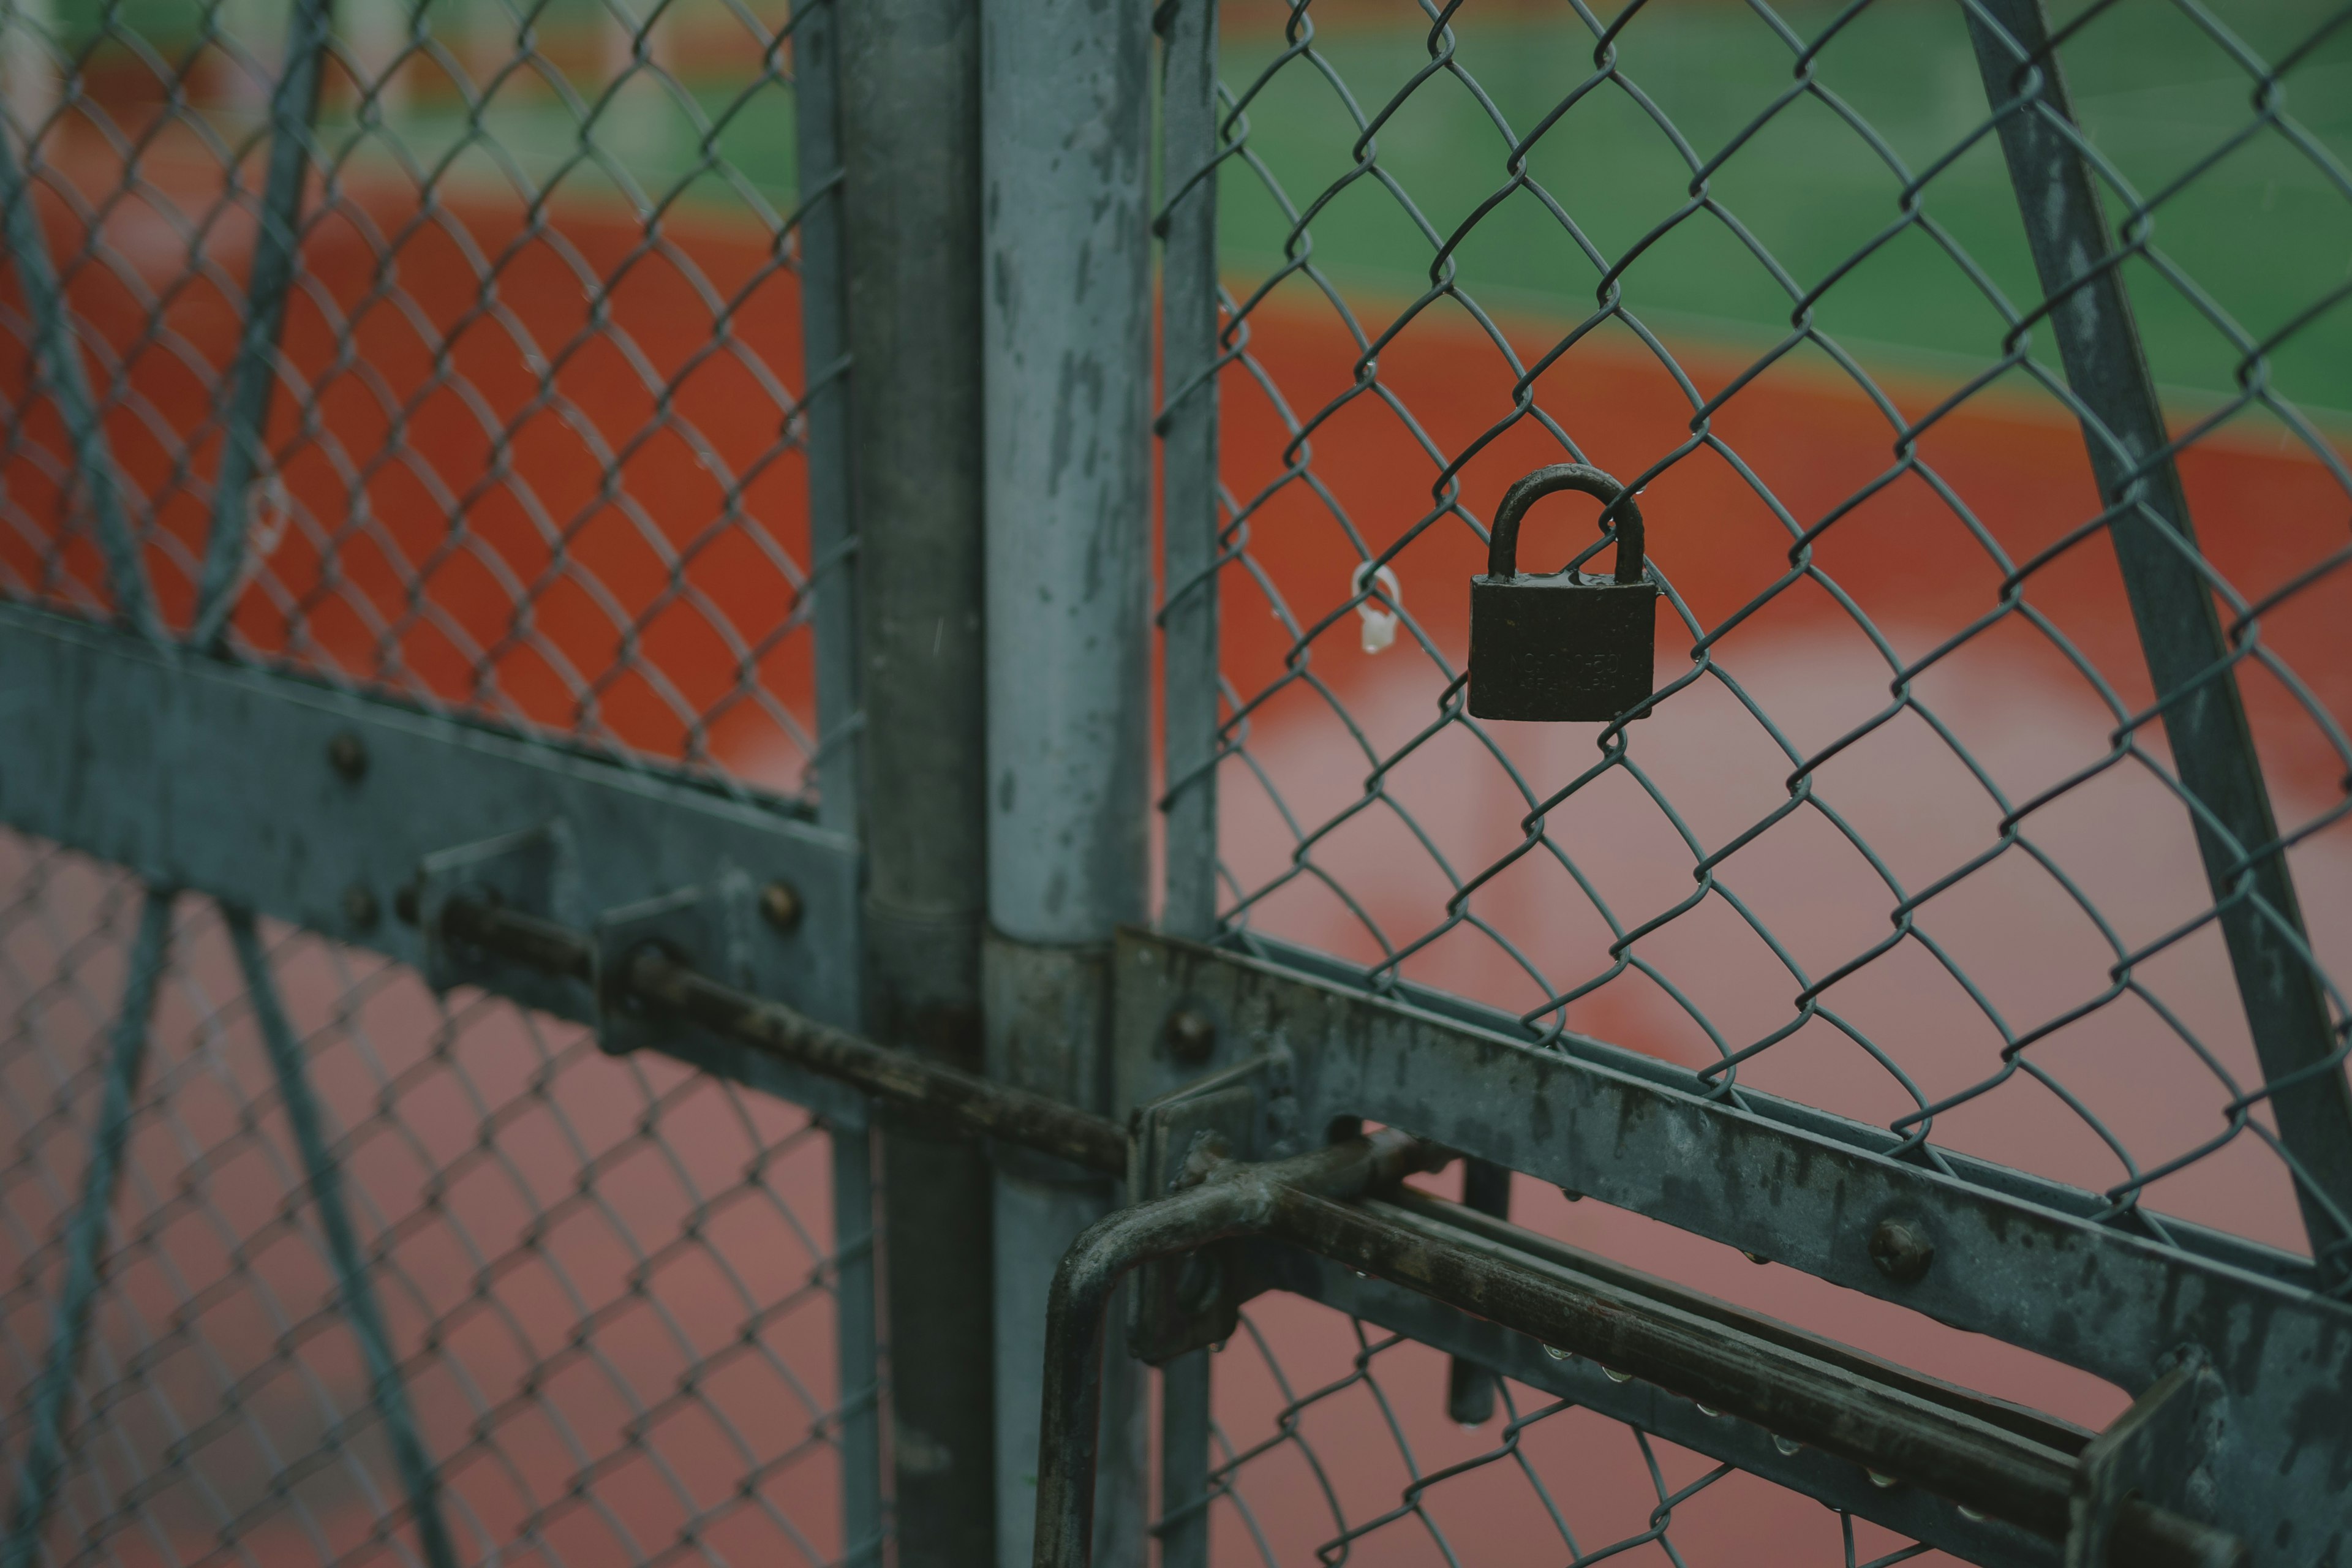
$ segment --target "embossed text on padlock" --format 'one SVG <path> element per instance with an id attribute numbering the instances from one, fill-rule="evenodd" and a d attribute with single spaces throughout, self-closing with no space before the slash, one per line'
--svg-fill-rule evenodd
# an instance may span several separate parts
<path id="1" fill-rule="evenodd" d="M 1506 495 L 1492 527 L 1487 574 L 1473 578 L 1468 710 L 1477 718 L 1551 721 L 1613 721 L 1652 696 L 1656 585 L 1644 573 L 1643 527 L 1637 503 L 1612 477 L 1586 465 L 1562 464 L 1541 468 L 1517 482 Z M 1593 494 L 1604 503 L 1603 523 L 1616 525 L 1616 571 L 1607 577 L 1569 570 L 1549 575 L 1524 574 L 1517 570 L 1517 539 L 1523 517 L 1537 500 L 1561 489 Z"/>

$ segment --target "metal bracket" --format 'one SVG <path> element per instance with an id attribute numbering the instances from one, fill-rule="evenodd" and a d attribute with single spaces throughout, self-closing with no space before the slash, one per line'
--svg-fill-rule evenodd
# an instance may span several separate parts
<path id="1" fill-rule="evenodd" d="M 2226 1391 L 2203 1352 L 2192 1346 L 2183 1349 L 2175 1363 L 2118 1418 L 2087 1445 L 2079 1458 L 2069 1508 L 2070 1522 L 2063 1560 L 2064 1568 L 2104 1568 L 2111 1560 L 2118 1515 L 2124 1502 L 2136 1497 L 2201 1520 L 2211 1519 L 2214 1485 L 2206 1463 L 2223 1434 Z"/>
<path id="2" fill-rule="evenodd" d="M 533 904 L 527 852 L 508 841 L 561 821 L 572 837 L 568 873 L 549 891 L 574 900 L 565 923 L 580 929 L 593 914 L 719 879 L 734 867 L 757 887 L 749 989 L 838 1027 L 858 1018 L 859 860 L 855 841 L 820 826 L 794 803 L 724 791 L 648 763 L 592 756 L 553 739 L 519 735 L 289 675 L 162 650 L 108 628 L 17 605 L 0 605 L 0 702 L 13 701 L 0 776 L 0 823 L 134 870 L 151 882 L 202 892 L 431 970 L 436 984 L 477 984 L 579 1020 L 594 1020 L 594 996 L 584 983 L 521 989 L 530 977 L 514 966 L 469 967 L 461 954 L 427 955 L 428 924 L 391 918 L 424 862 L 454 875 L 466 855 L 497 860 L 496 846 L 515 848 L 514 883 L 499 889 L 512 901 Z"/>
<path id="3" fill-rule="evenodd" d="M 629 959 L 650 944 L 709 978 L 739 990 L 753 990 L 761 983 L 761 957 L 772 935 L 763 890 L 742 872 L 730 867 L 709 883 L 608 910 L 593 921 L 593 1016 L 599 1047 L 611 1056 L 651 1048 L 700 1069 L 802 1105 L 835 1128 L 862 1129 L 870 1121 L 870 1104 L 858 1089 L 674 1017 L 648 1017 L 626 993 L 622 982 Z"/>
<path id="4" fill-rule="evenodd" d="M 431 853 L 420 861 L 415 889 L 417 921 L 424 943 L 422 968 L 426 983 L 438 994 L 462 984 L 491 989 L 533 1007 L 576 1016 L 589 1004 L 587 988 L 577 979 L 553 975 L 479 951 L 445 932 L 442 916 L 451 899 L 470 898 L 565 925 L 580 924 L 580 877 L 572 834 L 560 818 L 523 830 Z"/>
<path id="5" fill-rule="evenodd" d="M 1215 1164 L 1226 1161 L 1257 1162 L 1297 1152 L 1297 1118 L 1288 1053 L 1280 1049 L 1208 1075 L 1136 1110 L 1129 1123 L 1129 1203 L 1145 1202 L 1199 1184 Z M 1178 1258 L 1143 1264 L 1137 1272 L 1129 1293 L 1129 1349 L 1137 1359 L 1154 1364 L 1225 1340 L 1235 1331 L 1241 1303 L 1228 1247 L 1218 1244 Z"/>
<path id="6" fill-rule="evenodd" d="M 753 890 L 749 877 L 733 870 L 721 874 L 713 886 L 690 888 L 605 911 L 594 922 L 596 1024 L 599 1047 L 608 1054 L 619 1055 L 664 1043 L 682 1026 L 673 1021 L 650 1021 L 619 982 L 628 959 L 649 944 L 719 983 L 739 988 L 749 988 Z"/>

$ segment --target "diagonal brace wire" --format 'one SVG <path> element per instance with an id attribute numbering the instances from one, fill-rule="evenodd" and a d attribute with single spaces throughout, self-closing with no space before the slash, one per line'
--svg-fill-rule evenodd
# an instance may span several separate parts
<path id="1" fill-rule="evenodd" d="M 428 1568 L 455 1568 L 457 1559 L 440 1507 L 437 1473 L 424 1447 L 344 1195 L 341 1168 L 330 1146 L 323 1114 L 309 1082 L 303 1057 L 285 1013 L 250 910 L 223 902 L 222 910 L 298 1149 L 336 1274 L 341 1305 L 369 1368 L 372 1397 L 384 1422 Z"/>
<path id="2" fill-rule="evenodd" d="M 5 1546 L 0 1544 L 0 1568 L 26 1568 L 36 1556 L 66 1457 L 64 1435 L 71 1397 L 86 1349 L 90 1312 L 100 1280 L 100 1252 L 121 1171 L 133 1101 L 147 1058 L 152 1009 L 165 963 L 173 890 L 150 888 L 143 904 L 121 1006 L 110 1037 L 106 1074 L 80 1198 L 67 1226 L 64 1277 L 43 1372 L 31 1389 L 31 1436 Z"/>

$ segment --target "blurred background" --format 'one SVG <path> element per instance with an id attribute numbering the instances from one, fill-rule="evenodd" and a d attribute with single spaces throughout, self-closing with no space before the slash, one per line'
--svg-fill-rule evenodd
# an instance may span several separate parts
<path id="1" fill-rule="evenodd" d="M 2105 1194 L 2114 1202 L 2307 1252 L 2205 881 L 2093 481 L 1958 4 L 1547 3 L 1233 0 L 1223 11 L 1223 906 L 1237 941 L 1286 941 L 1517 1015 Z M 343 0 L 311 142 L 310 181 L 234 640 L 247 655 L 757 792 L 803 790 L 814 742 L 791 49 L 780 4 Z M 2225 626 L 2256 634 L 2237 670 L 2320 971 L 2352 963 L 2352 26 L 2334 0 L 2054 4 L 2062 67 L 2130 258 L 2122 264 Z M 0 0 L 7 132 L 75 313 L 165 619 L 191 616 L 288 15 L 264 0 Z M 1868 1562 L 1901 1542 L 1584 1411 L 1464 1432 L 1444 1419 L 1442 1360 L 1297 1300 L 1267 1300 L 1218 1364 L 1228 1479 L 1217 1562 L 1524 1560 L 1633 1542 L 1626 1561 Z M 1656 711 L 1624 730 L 1463 722 L 1468 585 L 1501 491 L 1528 468 L 1575 456 L 1639 486 L 1662 580 Z M 2088 1377 L 1522 1181 L 1519 1221 L 1987 1390 L 2097 1426 L 2125 1400 Z M 0 279 L 0 593 L 95 616 L 108 610 L 100 552 L 68 504 L 71 464 L 53 410 L 32 401 L 22 292 Z M 25 977 L 129 920 L 98 874 L 22 850 L 41 871 L 8 929 Z M 364 982 L 320 952 L 291 1005 L 353 1039 L 355 990 L 386 1037 L 454 1027 L 412 977 Z M 1591 503 L 1558 500 L 1531 521 L 1522 564 L 1558 565 L 1593 542 Z M 758 1158 L 744 1187 L 822 1214 L 822 1163 Z M 19 1163 L 10 1201 L 28 1255 L 52 1223 Z M 62 1043 L 26 1106 L 87 1089 Z M 625 1232 L 604 1227 L 563 1264 L 591 1274 Z M 602 1073 L 573 1031 L 539 1050 Z M 109 1561 L 185 1560 L 110 1535 Z M 1512 1458 L 1416 1486 L 1502 1443 Z M 643 1072 L 623 1099 L 685 1092 Z"/>

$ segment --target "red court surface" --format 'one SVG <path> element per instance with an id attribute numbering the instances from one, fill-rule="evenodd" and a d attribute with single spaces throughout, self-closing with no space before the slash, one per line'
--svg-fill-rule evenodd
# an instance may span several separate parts
<path id="1" fill-rule="evenodd" d="M 453 196 L 434 218 L 370 192 L 311 230 L 285 354 L 311 406 L 280 395 L 270 431 L 304 521 L 278 540 L 235 623 L 252 648 L 669 757 L 692 745 L 758 784 L 793 785 L 798 755 L 756 703 L 730 700 L 742 676 L 805 719 L 811 674 L 791 577 L 758 534 L 806 567 L 802 460 L 772 454 L 787 416 L 771 385 L 801 386 L 795 288 L 763 234 L 680 213 L 648 253 L 626 215 L 558 208 L 532 237 L 509 205 Z M 1524 1222 L 2000 1394 L 2097 1424 L 2124 1402 L 2095 1380 L 1522 1181 Z M 1410 640 L 1368 656 L 1347 613 L 1313 643 L 1312 667 L 1365 739 L 1303 683 L 1257 710 L 1246 743 L 1300 824 L 1321 825 L 1359 796 L 1372 763 L 1433 720 L 1444 682 Z M 2115 721 L 2092 684 L 2014 616 L 1919 678 L 1914 689 L 2016 802 L 2105 753 Z M 1993 608 L 2001 572 L 1922 479 L 1889 484 L 1821 537 L 1815 559 L 1906 661 Z M 237 322 L 224 293 L 204 281 L 175 295 L 109 426 L 123 469 L 161 505 L 150 561 L 168 618 L 184 622 L 204 510 L 165 435 L 203 429 Z M 2019 1032 L 2101 990 L 2114 955 L 2050 877 L 2010 856 L 1931 903 L 1920 919 Z M 2276 435 L 2232 430 L 2191 448 L 2181 466 L 2206 551 L 2241 595 L 2256 599 L 2342 545 L 2347 500 L 2323 466 Z M 2134 947 L 2210 905 L 2181 809 L 2143 769 L 2123 767 L 2037 814 L 2031 831 Z M 1919 450 L 2013 559 L 2025 559 L 2097 510 L 2077 430 L 2041 399 L 1994 393 L 1939 422 Z M 1991 847 L 2001 814 L 1948 748 L 1911 714 L 1816 769 L 1815 785 L 1915 890 Z M 1890 667 L 1829 591 L 1801 583 L 1721 639 L 1715 656 L 1808 756 L 1887 705 Z M 1718 412 L 1713 425 L 1803 526 L 1820 521 L 1893 460 L 1886 421 L 1823 365 L 1773 370 Z M 2123 1001 L 2033 1048 L 2147 1167 L 2219 1131 L 2222 1090 L 2144 1004 Z M 1722 458 L 1701 450 L 1649 484 L 1650 553 L 1703 628 L 1715 628 L 1788 570 L 1788 533 Z M 1639 725 L 1633 756 L 1706 849 L 1719 847 L 1786 800 L 1791 763 L 1722 684 L 1703 680 Z M 1893 895 L 1819 816 L 1801 812 L 1725 861 L 1718 874 L 1815 976 L 1884 938 Z M 1836 986 L 1833 1002 L 1934 1100 L 1988 1075 L 2001 1042 L 1983 1013 L 1913 943 Z M 1582 347 L 1538 383 L 1538 398 L 1602 468 L 1636 474 L 1689 436 L 1688 403 L 1628 339 Z M 1621 770 L 1556 810 L 1547 826 L 1630 927 L 1690 896 L 1694 853 Z M 1738 1047 L 1788 1021 L 1799 984 L 1719 900 L 1643 940 L 1643 951 Z M 1527 800 L 1457 725 L 1390 774 L 1389 789 L 1465 876 L 1519 843 Z M 1431 321 L 1382 352 L 1378 374 L 1444 450 L 1461 451 L 1509 406 L 1509 375 L 1471 329 Z M 1425 515 L 1435 468 L 1369 398 L 1315 434 L 1311 465 L 1377 551 Z M 1647 1529 L 1654 1483 L 1626 1431 L 1580 1412 L 1529 1430 L 1525 1447 L 1588 1547 Z M 2053 1095 L 2021 1078 L 1937 1123 L 1937 1142 L 2100 1189 L 2124 1179 L 2118 1159 Z M 1836 1520 L 1811 1501 L 1734 1476 L 1678 1511 L 1673 1539 L 1690 1563 L 1838 1561 Z M 1396 943 L 1437 925 L 1452 886 L 1393 815 L 1370 811 L 1317 845 L 1313 858 Z M 2032 576 L 2026 594 L 2132 709 L 2148 694 L 2110 550 L 2095 538 Z M 1478 892 L 1473 906 L 1557 982 L 1605 968 L 1609 931 L 1559 868 L 1530 858 Z M 1301 623 L 1342 604 L 1356 554 L 1307 488 L 1292 484 L 1252 518 L 1248 553 Z M 2150 1189 L 2150 1206 L 2300 1249 L 2290 1194 L 2273 1157 L 2244 1137 Z M 1885 1123 L 1913 1103 L 1851 1040 L 1818 1020 L 1742 1068 L 1740 1082 Z M 1433 1489 L 1426 1503 L 1463 1561 L 1528 1562 L 1562 1554 L 1526 1479 L 1497 1463 Z M 2341 759 L 2284 686 L 2249 672 L 2246 695 L 2282 820 L 2306 822 L 2342 798 Z M 1408 1478 L 1385 1419 L 1362 1388 L 1310 1410 L 1303 1425 L 1352 1519 L 1394 1507 Z M 2352 574 L 2337 573 L 2264 617 L 2262 634 L 2338 722 L 2352 708 Z M 2244 1083 L 2256 1079 L 2220 940 L 2210 930 L 2145 966 L 2145 979 Z M 1461 523 L 1444 519 L 1395 561 L 1418 630 L 1458 668 L 1480 547 Z M 1303 412 L 1348 385 L 1355 350 L 1324 313 L 1271 306 L 1254 318 L 1252 352 Z M 1568 1026 L 1696 1067 L 1716 1049 L 1659 985 L 1627 973 L 1569 1007 Z M 1496 1442 L 1444 1421 L 1441 1358 L 1407 1346 L 1376 1363 L 1424 1475 Z M 2319 959 L 2339 974 L 2352 960 L 2352 868 L 2341 826 L 2301 844 L 2292 858 Z M 1544 994 L 1492 942 L 1462 929 L 1406 962 L 1406 977 L 1522 1010 Z M 1280 1561 L 1307 1557 L 1330 1532 L 1320 1489 L 1294 1457 L 1275 1457 L 1243 1482 Z M 1240 570 L 1224 574 L 1225 668 L 1245 698 L 1276 679 L 1294 647 L 1265 594 Z M 1226 859 L 1252 889 L 1289 864 L 1295 840 L 1254 775 L 1236 761 L 1223 773 Z M 1345 1375 L 1359 1347 L 1341 1321 L 1304 1302 L 1253 1309 L 1297 1391 Z M 1303 879 L 1255 909 L 1257 928 L 1369 963 L 1382 956 L 1363 919 Z M 1228 486 L 1246 498 L 1284 467 L 1281 428 L 1239 370 L 1229 373 L 1223 428 Z M 104 245 L 156 289 L 185 271 L 186 240 L 153 205 L 127 201 L 106 224 Z M 1493 726 L 1538 797 L 1591 766 L 1598 726 Z M 1485 519 L 1509 480 L 1559 454 L 1536 425 L 1521 422 L 1465 470 L 1463 504 Z M 89 330 L 121 353 L 143 331 L 147 310 L 102 268 L 79 268 L 72 296 Z M 1281 1401 L 1244 1343 L 1222 1362 L 1221 1405 L 1237 1444 L 1262 1436 Z M 562 1241 L 564 1268 L 624 1282 L 629 1250 L 607 1225 Z M 1434 1561 L 1428 1533 L 1411 1519 L 1359 1544 L 1355 1564 Z M 57 489 L 20 455 L 5 475 L 18 519 L 58 516 Z M 427 1000 L 406 983 L 383 991 L 375 1033 L 422 1037 Z M 37 579 L 41 538 L 0 531 L 0 579 L 15 594 Z M 798 1159 L 773 1177 L 802 1216 L 824 1215 L 822 1162 Z M 551 1192 L 572 1180 L 578 1152 L 551 1138 L 515 1155 Z M 239 278 L 251 226 L 219 225 L 205 244 L 207 266 Z M 291 981 L 296 1014 L 322 1020 L 339 984 L 320 967 Z M 1696 342 L 1683 363 L 1711 392 L 1748 357 Z M 607 1113 L 643 1092 L 584 1068 L 571 1083 Z M 1662 618 L 1660 680 L 1685 672 L 1692 637 Z M 361 1173 L 388 1213 L 415 1201 L 409 1177 Z M 457 1406 L 423 1388 L 428 1435 L 453 1440 Z M 1255 1561 L 1245 1528 L 1225 1514 L 1217 1561 Z M 514 1428 L 519 1465 L 575 1466 Z M 1915 416 L 1938 389 L 1898 375 L 1885 384 Z M 1547 564 L 1570 534 L 1547 521 L 1522 563 Z M 813 1487 L 793 1507 L 823 1540 L 834 1528 Z M 358 1082 L 327 1090 L 348 1122 L 366 1106 Z M 69 257 L 84 237 L 51 207 L 52 242 Z M 68 574 L 94 584 L 96 552 L 77 541 Z M 31 443 L 57 449 L 47 410 L 26 421 Z M 1670 1488 L 1706 1467 L 1668 1451 Z M 1513 333 L 1531 359 L 1551 336 L 1531 323 Z"/>

